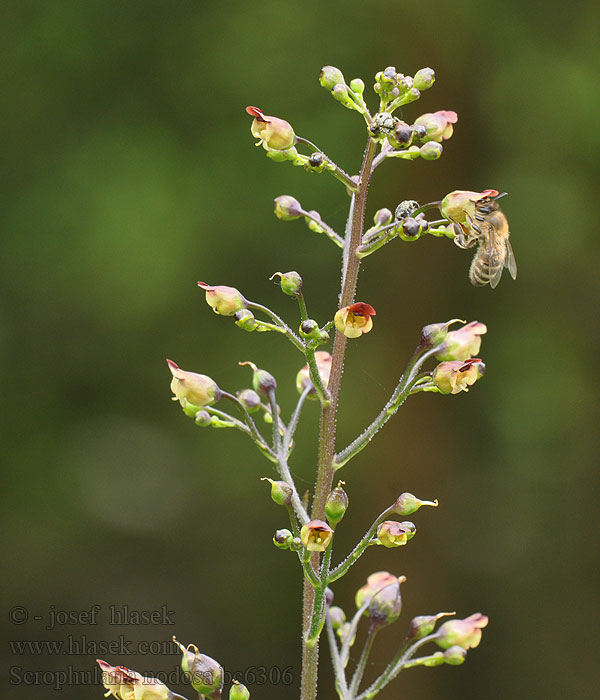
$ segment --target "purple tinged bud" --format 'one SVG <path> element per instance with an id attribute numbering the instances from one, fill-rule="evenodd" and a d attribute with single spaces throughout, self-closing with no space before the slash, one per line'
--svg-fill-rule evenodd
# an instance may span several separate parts
<path id="1" fill-rule="evenodd" d="M 237 289 L 225 285 L 212 286 L 200 281 L 196 284 L 206 292 L 206 301 L 213 311 L 219 315 L 232 316 L 238 311 L 246 307 L 247 302 L 243 296 Z"/>
<path id="2" fill-rule="evenodd" d="M 332 90 L 333 97 L 338 101 L 344 104 L 349 101 L 348 90 L 346 85 L 341 83 L 337 83 Z"/>
<path id="3" fill-rule="evenodd" d="M 368 612 L 371 627 L 380 628 L 395 622 L 399 618 L 402 608 L 402 602 L 400 590 L 400 584 L 405 580 L 405 577 L 401 577 L 379 590 L 372 598 L 369 605 Z"/>
<path id="4" fill-rule="evenodd" d="M 325 507 L 325 511 L 327 519 L 330 525 L 334 527 L 341 521 L 347 509 L 349 501 L 348 496 L 344 489 L 342 487 L 345 482 L 339 481 L 337 486 L 329 494 L 326 500 Z"/>
<path id="5" fill-rule="evenodd" d="M 245 330 L 250 332 L 255 330 L 257 326 L 257 323 L 253 313 L 247 309 L 243 309 L 238 311 L 234 315 L 234 321 L 237 326 Z"/>
<path id="6" fill-rule="evenodd" d="M 259 396 L 254 390 L 250 389 L 246 389 L 237 393 L 237 397 L 245 407 L 248 412 L 251 413 L 258 411 L 260 407 L 261 401 Z"/>
<path id="7" fill-rule="evenodd" d="M 275 207 L 275 213 L 278 218 L 285 221 L 294 220 L 300 218 L 303 214 L 302 208 L 298 200 L 291 196 L 287 195 L 282 195 L 274 199 Z"/>
<path id="8" fill-rule="evenodd" d="M 317 233 L 323 233 L 324 229 L 320 226 L 318 222 L 322 220 L 319 212 L 315 210 L 312 210 L 307 213 L 313 218 L 305 217 L 306 223 L 309 229 Z"/>
<path id="9" fill-rule="evenodd" d="M 443 146 L 439 143 L 434 141 L 429 141 L 421 146 L 419 150 L 420 155 L 423 159 L 428 160 L 436 160 L 440 158 L 442 154 L 443 150 Z"/>
<path id="10" fill-rule="evenodd" d="M 428 68 L 421 69 L 415 74 L 413 82 L 414 82 L 414 87 L 422 91 L 430 88 L 434 84 L 435 80 L 435 74 L 434 69 Z"/>
<path id="11" fill-rule="evenodd" d="M 296 296 L 300 294 L 302 287 L 303 281 L 298 272 L 294 271 L 284 273 L 276 272 L 270 278 L 272 281 L 275 276 L 280 276 L 280 287 L 285 294 L 291 296 Z"/>
<path id="12" fill-rule="evenodd" d="M 167 363 L 172 374 L 171 389 L 176 398 L 185 409 L 186 402 L 198 408 L 210 405 L 216 401 L 222 396 L 221 391 L 215 382 L 209 376 L 181 370 L 175 362 L 167 359 Z"/>
<path id="13" fill-rule="evenodd" d="M 403 220 L 402 225 L 402 232 L 405 237 L 411 239 L 416 239 L 420 237 L 421 231 L 421 225 L 415 218 L 409 217 Z"/>
<path id="14" fill-rule="evenodd" d="M 466 659 L 467 651 L 460 646 L 456 645 L 448 648 L 443 654 L 444 660 L 446 664 L 451 665 L 461 665 Z"/>
<path id="15" fill-rule="evenodd" d="M 286 529 L 280 529 L 275 532 L 273 539 L 273 543 L 277 547 L 285 550 L 290 549 L 293 539 L 293 535 L 290 530 Z"/>
<path id="16" fill-rule="evenodd" d="M 275 390 L 277 386 L 277 383 L 274 377 L 268 372 L 266 370 L 258 369 L 254 363 L 247 361 L 237 363 L 241 366 L 248 365 L 253 369 L 253 388 L 257 393 L 268 397 L 270 392 Z"/>
<path id="17" fill-rule="evenodd" d="M 412 126 L 415 140 L 421 140 L 425 138 L 427 133 L 426 127 L 422 125 L 418 125 L 416 124 Z"/>
<path id="18" fill-rule="evenodd" d="M 393 216 L 391 210 L 384 208 L 377 211 L 374 216 L 374 222 L 377 226 L 382 227 L 392 222 Z"/>
<path id="19" fill-rule="evenodd" d="M 465 323 L 462 319 L 453 319 L 445 323 L 436 323 L 427 325 L 422 329 L 420 347 L 425 348 L 434 347 L 441 344 L 444 341 L 448 334 L 449 326 L 456 322 Z"/>
<path id="20" fill-rule="evenodd" d="M 473 321 L 459 329 L 448 333 L 435 355 L 438 360 L 457 360 L 464 361 L 479 354 L 481 343 L 481 336 L 487 332 L 487 327 L 482 323 Z"/>
<path id="21" fill-rule="evenodd" d="M 395 124 L 394 129 L 394 138 L 399 146 L 406 146 L 410 145 L 413 139 L 413 131 L 411 127 L 405 122 L 400 121 Z"/>
<path id="22" fill-rule="evenodd" d="M 321 152 L 315 152 L 310 155 L 308 160 L 308 164 L 310 168 L 316 170 L 324 168 L 326 162 L 324 156 Z"/>
<path id="23" fill-rule="evenodd" d="M 193 688 L 200 694 L 208 697 L 212 700 L 220 700 L 222 692 L 223 682 L 223 669 L 219 663 L 210 657 L 200 653 L 195 645 L 190 644 L 186 648 L 173 637 L 173 640 L 181 650 L 183 654 L 181 665 L 184 672 Z"/>
<path id="24" fill-rule="evenodd" d="M 424 501 L 419 499 L 411 493 L 406 492 L 401 494 L 392 506 L 392 513 L 402 516 L 410 515 L 417 511 L 421 507 L 425 505 L 430 506 L 437 507 L 438 503 L 437 499 L 433 501 Z"/>
<path id="25" fill-rule="evenodd" d="M 308 338 L 309 337 L 316 337 L 319 327 L 318 323 L 313 319 L 307 319 L 301 323 L 299 330 L 301 336 Z"/>
<path id="26" fill-rule="evenodd" d="M 197 411 L 194 416 L 194 420 L 197 425 L 201 427 L 207 427 L 211 425 L 211 417 L 209 413 L 205 411 Z"/>
<path id="27" fill-rule="evenodd" d="M 333 629 L 336 630 L 340 628 L 342 624 L 346 622 L 346 616 L 342 608 L 335 606 L 330 607 L 328 612 L 331 622 Z"/>
<path id="28" fill-rule="evenodd" d="M 442 617 L 456 614 L 452 612 L 453 613 L 439 613 L 436 615 L 414 617 L 410 624 L 408 634 L 408 638 L 415 641 L 424 638 L 433 632 L 438 620 Z"/>
<path id="29" fill-rule="evenodd" d="M 363 80 L 358 78 L 354 78 L 356 79 L 351 80 L 350 85 L 351 90 L 357 94 L 362 95 L 365 88 L 365 84 Z"/>
<path id="30" fill-rule="evenodd" d="M 325 603 L 328 608 L 332 605 L 334 598 L 334 594 L 333 590 L 329 587 L 327 587 L 325 591 Z"/>
<path id="31" fill-rule="evenodd" d="M 229 696 L 229 700 L 249 700 L 250 696 L 250 693 L 247 687 L 234 679 L 232 687 L 230 689 Z"/>
<path id="32" fill-rule="evenodd" d="M 327 89 L 331 90 L 338 84 L 344 84 L 345 80 L 342 72 L 338 68 L 331 66 L 326 66 L 321 69 L 319 76 L 319 81 L 321 85 Z"/>
<path id="33" fill-rule="evenodd" d="M 284 506 L 290 505 L 293 492 L 292 488 L 285 482 L 281 481 L 275 481 L 267 477 L 263 477 L 261 481 L 268 481 L 271 485 L 271 495 L 272 499 L 276 504 Z"/>

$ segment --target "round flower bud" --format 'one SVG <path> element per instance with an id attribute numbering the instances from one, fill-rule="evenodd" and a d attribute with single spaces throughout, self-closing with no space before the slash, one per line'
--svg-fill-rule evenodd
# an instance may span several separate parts
<path id="1" fill-rule="evenodd" d="M 230 689 L 229 696 L 229 700 L 249 700 L 250 693 L 246 686 L 240 683 L 234 679 L 232 687 Z"/>
<path id="2" fill-rule="evenodd" d="M 480 642 L 482 633 L 481 630 L 488 625 L 488 618 L 480 613 L 475 613 L 467 618 L 460 620 L 451 620 L 442 624 L 436 635 L 436 643 L 443 649 L 448 649 L 453 646 L 457 645 L 466 650 L 477 647 Z"/>
<path id="3" fill-rule="evenodd" d="M 464 361 L 478 354 L 481 346 L 481 336 L 487 332 L 486 326 L 482 323 L 473 321 L 459 329 L 448 333 L 435 355 L 438 360 L 457 360 Z"/>
<path id="4" fill-rule="evenodd" d="M 258 411 L 260 408 L 261 401 L 259 396 L 254 390 L 250 389 L 246 389 L 237 393 L 237 396 L 240 401 L 245 407 L 248 412 L 251 413 Z"/>
<path id="5" fill-rule="evenodd" d="M 365 88 L 365 84 L 363 80 L 359 78 L 351 79 L 350 86 L 351 90 L 357 94 L 362 95 Z"/>
<path id="6" fill-rule="evenodd" d="M 415 75 L 413 81 L 414 87 L 422 91 L 430 88 L 434 84 L 435 80 L 435 73 L 433 69 L 429 68 L 423 68 L 418 71 Z"/>
<path id="7" fill-rule="evenodd" d="M 185 371 L 180 369 L 176 363 L 168 359 L 166 360 L 172 375 L 171 390 L 181 405 L 185 407 L 185 402 L 192 404 L 197 408 L 210 405 L 216 401 L 221 397 L 221 391 L 215 382 L 209 377 L 205 375 Z"/>
<path id="8" fill-rule="evenodd" d="M 414 140 L 422 140 L 426 137 L 427 133 L 426 127 L 424 125 L 420 125 L 414 124 L 412 128 L 414 136 Z"/>
<path id="9" fill-rule="evenodd" d="M 205 411 L 197 411 L 194 416 L 194 420 L 196 424 L 201 427 L 206 427 L 210 426 L 212 421 L 209 413 Z"/>
<path id="10" fill-rule="evenodd" d="M 410 145 L 413 139 L 413 132 L 412 128 L 406 123 L 402 121 L 398 121 L 394 127 L 394 139 L 400 147 L 406 146 Z"/>
<path id="11" fill-rule="evenodd" d="M 291 272 L 283 273 L 277 272 L 272 275 L 271 280 L 278 275 L 280 278 L 280 285 L 283 292 L 287 295 L 292 296 L 300 294 L 302 287 L 303 281 L 300 275 L 295 271 L 289 271 Z"/>
<path id="12" fill-rule="evenodd" d="M 461 665 L 466 659 L 467 650 L 460 646 L 456 645 L 451 647 L 450 647 L 445 651 L 443 655 L 445 663 L 451 665 Z"/>
<path id="13" fill-rule="evenodd" d="M 332 94 L 335 99 L 343 104 L 349 102 L 348 87 L 343 83 L 339 83 L 334 86 L 332 90 Z"/>
<path id="14" fill-rule="evenodd" d="M 475 383 L 478 379 L 482 377 L 485 371 L 485 365 L 479 358 L 473 358 L 464 362 L 456 361 L 442 362 L 435 368 L 432 374 L 432 379 L 441 394 L 456 394 L 462 391 L 468 391 L 468 387 Z"/>
<path id="15" fill-rule="evenodd" d="M 346 622 L 346 616 L 344 612 L 341 608 L 336 606 L 329 607 L 329 615 L 333 629 L 336 630 L 341 627 L 342 624 Z"/>
<path id="16" fill-rule="evenodd" d="M 391 583 L 396 582 L 398 579 L 393 575 L 385 570 L 371 574 L 367 579 L 367 583 L 358 590 L 355 596 L 355 601 L 357 609 L 359 609 L 365 604 L 380 590 Z M 404 580 L 404 576 L 400 578 Z"/>
<path id="17" fill-rule="evenodd" d="M 255 330 L 257 326 L 257 323 L 253 313 L 247 309 L 241 309 L 234 314 L 234 321 L 237 326 L 245 330 L 250 332 Z"/>
<path id="18" fill-rule="evenodd" d="M 264 115 L 260 109 L 256 107 L 246 107 L 247 113 L 254 117 L 251 127 L 252 134 L 266 150 L 284 151 L 291 148 L 295 143 L 296 139 L 293 129 L 290 124 L 286 121 L 277 117 Z"/>
<path id="19" fill-rule="evenodd" d="M 338 68 L 331 66 L 326 66 L 321 69 L 319 76 L 319 81 L 322 86 L 330 90 L 331 90 L 338 84 L 344 84 L 345 80 L 342 72 Z"/>
<path id="20" fill-rule="evenodd" d="M 333 530 L 328 524 L 320 520 L 312 520 L 302 527 L 300 535 L 304 546 L 308 551 L 317 552 L 322 552 L 326 550 L 330 543 L 333 536 Z"/>
<path id="21" fill-rule="evenodd" d="M 303 210 L 298 200 L 288 195 L 282 195 L 274 199 L 275 207 L 275 215 L 280 219 L 286 221 L 294 220 L 300 218 L 303 214 Z"/>
<path id="22" fill-rule="evenodd" d="M 232 316 L 238 311 L 245 308 L 247 304 L 246 300 L 238 290 L 234 288 L 222 285 L 216 286 L 212 286 L 202 282 L 197 282 L 198 286 L 205 290 L 206 294 L 206 301 L 216 314 L 228 316 Z"/>
<path id="23" fill-rule="evenodd" d="M 392 212 L 388 208 L 384 208 L 377 211 L 374 216 L 374 222 L 377 226 L 382 227 L 391 223 L 393 218 Z"/>
<path id="24" fill-rule="evenodd" d="M 426 160 L 436 160 L 440 158 L 443 152 L 443 148 L 441 144 L 437 142 L 433 141 L 429 141 L 419 148 L 419 152 L 421 157 Z"/>
<path id="25" fill-rule="evenodd" d="M 275 534 L 273 538 L 273 542 L 277 548 L 286 550 L 290 548 L 291 545 L 294 538 L 291 532 L 287 529 L 280 529 L 275 532 Z"/>
<path id="26" fill-rule="evenodd" d="M 320 226 L 318 222 L 322 221 L 321 217 L 318 211 L 312 210 L 307 213 L 310 214 L 312 218 L 307 217 L 306 215 L 305 220 L 307 225 L 310 230 L 316 233 L 324 233 L 324 229 Z"/>
<path id="27" fill-rule="evenodd" d="M 382 545 L 387 548 L 392 548 L 404 545 L 415 535 L 416 527 L 411 523 L 399 523 L 395 521 L 385 521 L 377 528 L 377 543 Z"/>
<path id="28" fill-rule="evenodd" d="M 416 240 L 420 237 L 422 228 L 418 220 L 412 217 L 408 217 L 402 220 L 402 225 L 401 227 L 403 236 L 408 239 L 412 239 Z"/>
<path id="29" fill-rule="evenodd" d="M 302 541 L 300 537 L 293 537 L 292 542 L 291 540 L 290 548 L 291 550 L 296 552 L 300 551 L 303 547 L 303 545 Z"/>
<path id="30" fill-rule="evenodd" d="M 408 638 L 412 640 L 419 640 L 432 633 L 438 620 L 442 617 L 456 614 L 454 613 L 439 613 L 436 615 L 424 616 L 420 616 L 413 618 L 410 624 L 408 634 Z"/>
<path id="31" fill-rule="evenodd" d="M 301 323 L 299 330 L 301 336 L 307 338 L 313 338 L 318 335 L 319 327 L 318 323 L 312 319 L 307 319 Z"/>
<path id="32" fill-rule="evenodd" d="M 395 514 L 402 516 L 410 515 L 418 510 L 420 507 L 425 505 L 437 507 L 438 505 L 438 501 L 423 501 L 419 499 L 411 493 L 405 492 L 397 498 L 392 507 Z"/>
<path id="33" fill-rule="evenodd" d="M 402 602 L 400 590 L 400 585 L 405 579 L 405 577 L 400 577 L 379 590 L 371 599 L 368 610 L 371 627 L 383 627 L 396 621 L 400 615 L 402 607 Z"/>
<path id="34" fill-rule="evenodd" d="M 326 500 L 325 507 L 325 511 L 327 519 L 330 525 L 334 527 L 341 521 L 347 509 L 349 501 L 348 496 L 342 486 L 344 482 L 339 481 L 337 486 L 329 494 Z"/>
<path id="35" fill-rule="evenodd" d="M 332 605 L 334 598 L 334 594 L 333 590 L 329 587 L 327 587 L 325 591 L 325 603 L 328 608 Z"/>
<path id="36" fill-rule="evenodd" d="M 268 372 L 266 370 L 258 369 L 254 363 L 248 361 L 237 363 L 240 365 L 249 365 L 253 371 L 253 387 L 256 392 L 264 396 L 268 396 L 270 392 L 275 390 L 277 386 L 277 383 L 274 377 Z"/>
<path id="37" fill-rule="evenodd" d="M 453 319 L 445 323 L 436 323 L 427 325 L 422 329 L 420 347 L 425 348 L 434 347 L 441 344 L 445 339 L 448 333 L 449 326 L 457 322 L 466 323 L 460 319 Z"/>
<path id="38" fill-rule="evenodd" d="M 309 156 L 308 161 L 308 165 L 310 170 L 320 172 L 324 169 L 326 162 L 324 155 L 320 152 L 314 152 Z"/>
<path id="39" fill-rule="evenodd" d="M 276 504 L 284 506 L 290 505 L 293 492 L 292 488 L 284 481 L 275 481 L 267 477 L 263 477 L 261 481 L 268 481 L 271 485 L 271 495 L 272 499 Z"/>

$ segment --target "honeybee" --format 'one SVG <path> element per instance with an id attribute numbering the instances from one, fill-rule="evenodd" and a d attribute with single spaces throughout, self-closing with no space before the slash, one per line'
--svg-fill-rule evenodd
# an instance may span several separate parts
<path id="1" fill-rule="evenodd" d="M 497 287 L 502 274 L 503 268 L 507 268 L 512 278 L 517 279 L 517 265 L 509 239 L 510 234 L 507 219 L 496 200 L 507 193 L 503 193 L 494 197 L 490 196 L 484 197 L 475 203 L 474 219 L 467 214 L 468 230 L 464 226 L 456 225 L 456 244 L 463 248 L 471 248 L 478 243 L 478 248 L 471 264 L 469 272 L 469 279 L 474 286 L 483 286 L 489 283 L 492 288 Z"/>

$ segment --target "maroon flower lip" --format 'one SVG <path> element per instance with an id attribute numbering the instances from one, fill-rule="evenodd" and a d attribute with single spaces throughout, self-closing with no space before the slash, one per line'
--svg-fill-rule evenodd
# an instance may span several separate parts
<path id="1" fill-rule="evenodd" d="M 246 106 L 246 112 L 250 115 L 259 120 L 259 121 L 268 122 L 263 113 L 259 108 L 252 106 Z"/>
<path id="2" fill-rule="evenodd" d="M 347 307 L 348 310 L 355 315 L 360 316 L 372 316 L 376 315 L 375 309 L 370 305 L 366 303 L 362 302 L 357 302 Z"/>

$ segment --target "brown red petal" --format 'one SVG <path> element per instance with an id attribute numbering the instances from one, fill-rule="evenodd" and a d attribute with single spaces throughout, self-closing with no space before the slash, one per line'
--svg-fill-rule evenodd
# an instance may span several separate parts
<path id="1" fill-rule="evenodd" d="M 376 315 L 375 309 L 370 305 L 366 303 L 362 302 L 358 302 L 346 307 L 349 311 L 355 315 L 362 316 L 371 316 Z"/>
<path id="2" fill-rule="evenodd" d="M 268 121 L 265 117 L 263 113 L 259 108 L 252 106 L 247 106 L 246 109 L 247 113 L 260 121 Z"/>

